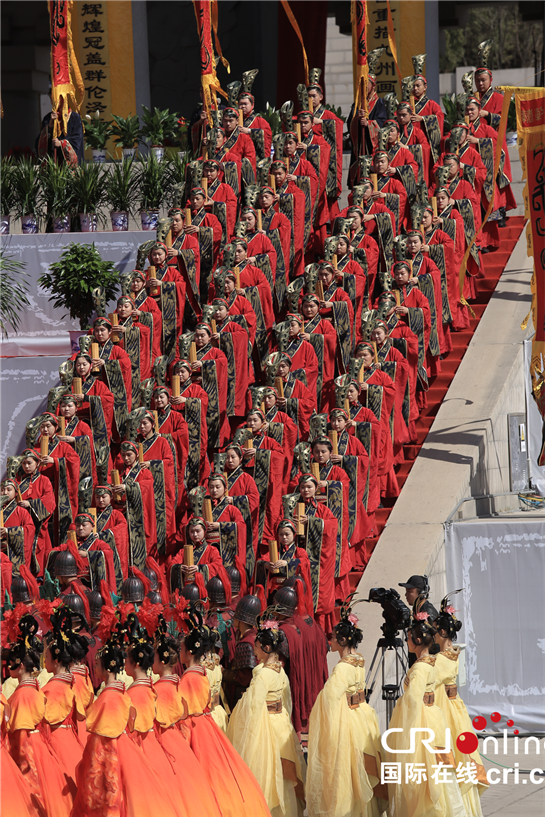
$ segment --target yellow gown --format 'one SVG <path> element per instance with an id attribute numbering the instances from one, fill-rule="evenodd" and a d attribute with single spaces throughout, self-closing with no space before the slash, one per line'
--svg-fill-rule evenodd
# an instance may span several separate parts
<path id="1" fill-rule="evenodd" d="M 482 813 L 480 802 L 480 797 L 488 786 L 485 770 L 478 750 L 468 755 L 461 752 L 456 745 L 456 739 L 461 733 L 474 731 L 465 704 L 458 694 L 456 684 L 460 647 L 452 647 L 441 652 L 436 656 L 435 701 L 444 714 L 447 726 L 451 730 L 453 752 L 457 768 L 459 763 L 465 766 L 469 762 L 473 761 L 476 766 L 476 774 L 477 784 L 468 781 L 467 777 L 459 782 L 462 797 L 468 817 L 481 817 Z"/>
<path id="2" fill-rule="evenodd" d="M 306 769 L 300 745 L 291 721 L 291 695 L 288 679 L 279 661 L 265 665 L 260 664 L 254 668 L 252 681 L 231 714 L 227 734 L 234 747 L 252 771 L 262 789 L 265 799 L 273 817 L 297 817 L 303 813 Z"/>
<path id="3" fill-rule="evenodd" d="M 376 712 L 365 701 L 365 673 L 363 657 L 357 653 L 345 657 L 337 664 L 316 700 L 309 719 L 307 791 L 308 817 L 378 817 L 388 807 L 386 787 L 380 785 L 380 773 L 381 757 L 380 734 Z"/>
<path id="4" fill-rule="evenodd" d="M 410 668 L 404 680 L 404 693 L 397 701 L 388 729 L 398 728 L 403 731 L 390 733 L 387 739 L 388 747 L 394 751 L 387 751 L 385 762 L 400 764 L 400 781 L 387 784 L 392 814 L 414 817 L 467 817 L 454 771 L 455 763 L 452 752 L 445 752 L 445 735 L 446 723 L 442 711 L 434 702 L 435 674 L 435 656 L 423 655 Z M 413 735 L 414 751 L 403 755 L 399 750 L 409 750 L 411 745 L 411 729 L 431 729 L 435 735 L 434 748 L 441 751 L 435 754 L 427 750 L 422 741 L 427 737 L 426 733 Z M 441 763 L 452 767 L 439 779 L 434 779 L 435 768 Z"/>
<path id="5" fill-rule="evenodd" d="M 222 679 L 223 674 L 219 658 L 215 653 L 206 657 L 203 665 L 206 671 L 210 686 L 211 696 L 210 708 L 212 717 L 216 724 L 221 728 L 224 733 L 227 733 L 228 719 L 228 715 L 221 702 L 220 698 Z"/>

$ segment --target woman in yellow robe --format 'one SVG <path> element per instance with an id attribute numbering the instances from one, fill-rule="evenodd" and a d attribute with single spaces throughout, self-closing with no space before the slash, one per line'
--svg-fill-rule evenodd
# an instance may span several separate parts
<path id="1" fill-rule="evenodd" d="M 216 724 L 221 728 L 224 733 L 227 733 L 228 717 L 227 712 L 221 702 L 220 696 L 223 673 L 219 657 L 214 651 L 210 651 L 203 658 L 203 665 L 206 671 L 210 687 L 211 700 L 210 705 L 211 715 Z"/>
<path id="2" fill-rule="evenodd" d="M 304 787 L 306 769 L 299 741 L 291 721 L 292 702 L 288 678 L 279 660 L 278 649 L 282 636 L 279 626 L 268 609 L 257 620 L 257 631 L 254 649 L 258 664 L 252 671 L 252 681 L 232 712 L 227 733 L 234 747 L 251 769 L 262 789 L 272 817 L 302 817 L 304 806 Z"/>
<path id="3" fill-rule="evenodd" d="M 429 648 L 433 641 L 435 631 L 428 621 L 428 613 L 419 612 L 419 608 L 425 599 L 419 597 L 415 603 L 413 624 L 408 631 L 408 650 L 417 655 L 417 660 L 410 668 L 404 680 L 404 693 L 397 701 L 389 726 L 389 730 L 400 729 L 387 735 L 386 763 L 399 764 L 399 780 L 388 784 L 391 814 L 415 817 L 467 817 L 455 775 L 455 762 L 451 751 L 446 751 L 446 723 L 441 709 L 435 705 L 434 691 L 436 657 L 429 655 Z M 423 742 L 431 736 L 429 750 Z M 411 734 L 413 729 L 429 731 Z"/>
<path id="4" fill-rule="evenodd" d="M 309 817 L 377 817 L 387 808 L 387 790 L 380 782 L 381 751 L 380 735 L 376 713 L 365 701 L 365 677 L 364 660 L 356 649 L 362 638 L 362 631 L 356 626 L 358 619 L 350 610 L 351 595 L 341 608 L 340 621 L 335 627 L 331 639 L 331 649 L 340 654 L 340 659 L 316 700 L 309 718 L 307 792 L 307 807 Z"/>
<path id="5" fill-rule="evenodd" d="M 460 764 L 467 769 L 468 762 L 475 764 L 473 780 L 466 774 L 457 776 L 467 817 L 482 817 L 480 797 L 488 787 L 485 770 L 478 749 L 470 754 L 464 753 L 457 747 L 456 740 L 462 733 L 474 731 L 465 704 L 458 694 L 456 680 L 457 679 L 460 648 L 452 644 L 462 626 L 462 622 L 456 618 L 454 608 L 450 605 L 449 594 L 442 600 L 439 617 L 433 622 L 436 630 L 435 641 L 440 646 L 440 652 L 436 655 L 435 702 L 442 711 L 451 734 L 454 758 L 458 769 Z"/>

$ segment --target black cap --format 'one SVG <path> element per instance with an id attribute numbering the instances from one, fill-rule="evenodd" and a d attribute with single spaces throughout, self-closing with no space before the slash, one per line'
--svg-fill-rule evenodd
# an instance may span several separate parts
<path id="1" fill-rule="evenodd" d="M 428 581 L 427 577 L 418 575 L 414 575 L 409 578 L 407 582 L 403 583 L 399 583 L 399 586 L 409 589 L 413 588 L 418 590 L 427 592 L 428 588 Z"/>

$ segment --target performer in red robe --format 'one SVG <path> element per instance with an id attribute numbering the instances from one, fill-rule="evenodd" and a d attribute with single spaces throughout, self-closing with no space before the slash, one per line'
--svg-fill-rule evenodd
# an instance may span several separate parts
<path id="1" fill-rule="evenodd" d="M 288 281 L 291 270 L 290 263 L 290 257 L 291 235 L 292 229 L 290 221 L 284 213 L 279 212 L 275 199 L 276 192 L 271 187 L 265 186 L 261 188 L 259 196 L 259 206 L 262 211 L 262 226 L 267 235 L 270 235 L 274 230 L 278 231 L 279 242 L 281 246 L 283 255 L 284 288 Z M 277 259 L 277 272 L 278 270 L 278 257 Z"/>
<path id="2" fill-rule="evenodd" d="M 305 533 L 305 548 L 309 554 L 311 574 L 315 577 L 313 588 L 314 618 L 319 625 L 326 633 L 331 632 L 335 622 L 334 612 L 335 604 L 335 560 L 336 552 L 337 520 L 326 505 L 317 501 L 318 480 L 311 474 L 301 475 L 298 486 L 301 501 L 305 504 L 304 513 L 294 516 L 296 522 L 304 525 Z"/>
<path id="3" fill-rule="evenodd" d="M 349 401 L 349 419 L 347 423 L 348 432 L 351 436 L 355 434 L 358 423 L 370 423 L 371 427 L 370 465 L 367 510 L 371 529 L 375 530 L 374 514 L 380 504 L 380 492 L 379 467 L 382 432 L 380 421 L 370 409 L 362 405 L 360 401 L 360 383 L 356 380 L 352 380 L 348 388 L 347 397 Z M 362 552 L 360 548 L 360 552 L 356 554 L 356 564 Z"/>
<path id="4" fill-rule="evenodd" d="M 415 185 L 419 180 L 419 169 L 418 164 L 412 152 L 400 141 L 400 127 L 397 119 L 392 119 L 385 122 L 385 127 L 390 125 L 390 131 L 388 139 L 387 148 L 389 163 L 389 169 L 396 171 L 396 175 L 400 176 L 395 169 L 400 167 L 409 166 L 413 168 Z M 403 178 L 401 175 L 401 180 L 403 183 Z"/>
<path id="5" fill-rule="evenodd" d="M 210 466 L 207 455 L 208 441 L 207 415 L 208 405 L 208 395 L 201 385 L 192 382 L 191 377 L 192 368 L 190 361 L 178 360 L 173 369 L 173 375 L 178 375 L 180 379 L 180 396 L 170 396 L 170 405 L 174 411 L 185 413 L 187 398 L 193 398 L 200 402 L 200 409 L 196 414 L 191 407 L 188 423 L 187 418 L 189 449 L 193 454 L 189 457 L 188 480 L 188 487 L 194 487 L 209 476 Z"/>
<path id="6" fill-rule="evenodd" d="M 335 218 L 339 211 L 337 202 L 342 192 L 342 168 L 343 146 L 343 134 L 344 122 L 331 111 L 325 108 L 323 88 L 317 83 L 311 83 L 307 88 L 308 96 L 313 104 L 313 132 L 324 139 L 330 148 L 330 155 L 327 184 L 327 191 L 328 207 L 331 219 Z"/>
<path id="7" fill-rule="evenodd" d="M 494 90 L 492 86 L 492 72 L 487 68 L 482 67 L 475 70 L 474 77 L 475 84 L 480 103 L 480 108 L 479 115 L 485 122 L 496 130 L 499 129 L 504 98 L 503 93 Z M 505 173 L 511 181 L 512 179 L 509 153 L 507 147 L 506 138 L 504 138 L 503 150 L 505 154 Z"/>
<path id="8" fill-rule="evenodd" d="M 177 589 L 182 590 L 174 582 L 174 576 L 172 568 L 180 564 L 179 571 L 185 585 L 194 583 L 198 573 L 205 584 L 211 578 L 217 575 L 219 568 L 223 565 L 219 549 L 207 541 L 207 523 L 203 518 L 194 516 L 178 530 L 175 555 L 168 562 L 168 586 L 171 593 Z M 193 566 L 184 564 L 184 548 L 185 544 L 193 546 Z"/>
<path id="9" fill-rule="evenodd" d="M 282 379 L 283 389 L 283 396 L 279 396 L 277 402 L 279 408 L 290 416 L 299 429 L 300 438 L 305 441 L 308 437 L 310 416 L 316 409 L 316 395 L 300 380 L 291 372 L 292 362 L 290 356 L 284 353 L 274 353 L 280 355 L 277 371 L 277 376 Z"/>
<path id="10" fill-rule="evenodd" d="M 30 513 L 35 527 L 36 542 L 34 553 L 38 566 L 37 575 L 42 575 L 51 547 L 51 542 L 48 527 L 49 518 L 53 515 L 56 506 L 54 490 L 50 480 L 39 472 L 40 456 L 32 449 L 25 449 L 22 454 L 23 457 L 18 475 L 20 498 L 17 505 Z"/>
<path id="11" fill-rule="evenodd" d="M 481 211 L 479 199 L 470 182 L 461 178 L 459 166 L 460 166 L 460 158 L 455 154 L 446 154 L 444 161 L 444 166 L 449 168 L 449 176 L 447 182 L 444 186 L 448 190 L 449 198 L 456 200 L 464 199 L 468 199 L 471 204 L 474 216 L 474 222 L 475 232 L 479 231 L 481 224 Z M 436 183 L 434 196 L 438 188 Z"/>
<path id="12" fill-rule="evenodd" d="M 128 296 L 123 296 L 117 300 L 117 306 L 114 314 L 118 314 L 118 326 L 112 331 L 113 339 L 118 338 L 117 343 L 130 356 L 132 369 L 132 398 L 135 405 L 139 400 L 139 387 L 141 382 L 151 376 L 153 361 L 151 357 L 152 344 L 150 328 L 142 323 L 134 316 L 135 304 L 132 298 Z M 158 351 L 157 344 L 154 352 Z"/>
<path id="13" fill-rule="evenodd" d="M 265 419 L 267 424 L 282 425 L 282 440 L 281 444 L 284 451 L 285 460 L 284 465 L 283 494 L 287 492 L 293 462 L 294 448 L 298 441 L 299 434 L 299 430 L 293 419 L 284 412 L 279 410 L 277 406 L 278 397 L 279 397 L 277 390 L 273 387 L 267 386 L 264 391 L 264 399 Z M 271 432 L 270 425 L 268 431 Z"/>
<path id="14" fill-rule="evenodd" d="M 127 401 L 127 408 L 130 412 L 131 406 L 132 384 L 131 375 L 132 371 L 130 359 L 124 350 L 112 342 L 112 325 L 108 318 L 99 317 L 94 321 L 92 333 L 94 340 L 99 346 L 99 358 L 92 360 L 92 369 L 100 368 L 100 378 L 110 386 L 109 379 L 105 366 L 105 361 L 117 361 L 120 367 L 125 389 Z"/>
<path id="15" fill-rule="evenodd" d="M 63 519 L 68 517 L 71 508 L 71 522 L 78 511 L 78 490 L 79 484 L 80 462 L 78 455 L 68 443 L 62 442 L 58 439 L 57 433 L 59 422 L 57 416 L 45 411 L 40 427 L 40 435 L 35 451 L 40 452 L 41 437 L 48 437 L 48 454 L 40 458 L 40 468 L 42 475 L 48 478 L 54 487 L 56 504 L 55 521 L 55 533 L 59 534 L 59 525 L 62 521 L 59 516 L 59 501 L 63 506 Z M 70 510 L 65 504 L 67 500 L 70 505 Z M 60 460 L 64 461 L 61 466 Z"/>
<path id="16" fill-rule="evenodd" d="M 297 120 L 301 127 L 301 142 L 297 144 L 298 149 L 307 150 L 307 159 L 311 162 L 318 176 L 318 202 L 315 223 L 314 240 L 312 250 L 318 254 L 323 253 L 324 242 L 327 234 L 326 225 L 330 218 L 327 194 L 328 187 L 327 182 L 329 171 L 331 155 L 331 149 L 328 143 L 314 129 L 313 113 L 309 111 L 300 111 L 297 116 Z M 312 148 L 319 147 L 319 165 L 313 161 L 314 153 Z"/>
<path id="17" fill-rule="evenodd" d="M 395 497 L 399 495 L 399 488 L 394 468 L 394 460 L 392 439 L 390 429 L 390 416 L 395 402 L 395 386 L 390 377 L 379 369 L 375 363 L 373 345 L 366 343 L 361 343 L 356 346 L 355 358 L 363 358 L 364 362 L 363 381 L 360 386 L 361 391 L 368 391 L 371 385 L 381 387 L 380 408 L 380 417 L 382 432 L 379 473 L 381 488 L 381 497 Z M 373 406 L 377 401 L 372 397 L 368 401 L 368 405 L 373 411 Z"/>
<path id="18" fill-rule="evenodd" d="M 228 373 L 228 363 L 224 353 L 211 345 L 212 330 L 208 324 L 198 323 L 195 329 L 194 341 L 196 346 L 197 360 L 191 364 L 193 375 L 201 379 L 201 383 L 208 396 L 208 410 L 207 415 L 209 448 L 219 448 L 225 444 L 231 434 L 227 414 Z"/>
<path id="19" fill-rule="evenodd" d="M 157 413 L 159 433 L 164 436 L 168 435 L 172 441 L 176 456 L 176 476 L 178 488 L 178 497 L 177 510 L 180 511 L 185 505 L 185 498 L 184 480 L 189 448 L 189 438 L 187 422 L 181 412 L 173 411 L 170 405 L 171 390 L 166 387 L 162 386 L 156 388 L 153 393 L 152 404 Z"/>
<path id="20" fill-rule="evenodd" d="M 179 271 L 186 280 L 186 291 L 191 288 L 198 297 L 200 282 L 200 249 L 198 240 L 195 236 L 185 232 L 185 210 L 180 207 L 173 207 L 168 212 L 168 217 L 172 219 L 171 234 L 172 246 L 168 248 L 168 263 L 177 266 Z"/>
<path id="21" fill-rule="evenodd" d="M 95 485 L 97 480 L 95 449 L 92 428 L 77 416 L 77 401 L 70 392 L 61 397 L 57 409 L 58 417 L 63 417 L 65 422 L 65 435 L 57 434 L 58 438 L 61 442 L 68 443 L 73 446 L 80 459 L 80 479 L 85 476 L 91 476 Z"/>
<path id="22" fill-rule="evenodd" d="M 318 297 L 314 293 L 309 293 L 302 298 L 300 307 L 304 321 L 304 326 L 301 337 L 313 346 L 318 360 L 318 373 L 317 406 L 319 410 L 326 411 L 334 398 L 333 391 L 333 380 L 335 372 L 335 361 L 337 342 L 337 335 L 333 324 L 329 321 L 322 318 L 319 312 L 320 304 Z"/>
<path id="23" fill-rule="evenodd" d="M 318 359 L 312 345 L 301 336 L 304 328 L 304 319 L 298 313 L 288 313 L 285 320 L 289 322 L 289 336 L 288 341 L 285 347 L 281 350 L 289 355 L 294 369 L 303 369 L 306 374 L 307 386 L 313 393 L 316 389 L 318 373 Z"/>
<path id="24" fill-rule="evenodd" d="M 80 352 L 74 356 L 74 378 L 81 378 L 82 384 L 82 390 L 80 394 L 74 392 L 74 383 L 72 383 L 72 390 L 78 405 L 77 414 L 80 419 L 88 420 L 90 412 L 90 398 L 99 398 L 103 410 L 108 439 L 111 440 L 114 417 L 114 397 L 108 386 L 92 374 L 92 360 L 89 355 Z"/>
<path id="25" fill-rule="evenodd" d="M 247 243 L 247 248 L 248 260 L 251 265 L 256 266 L 264 271 L 271 284 L 274 285 L 276 277 L 277 255 L 276 251 L 271 241 L 268 237 L 265 230 L 261 229 L 257 229 L 257 212 L 253 207 L 245 206 L 241 212 L 241 219 L 246 225 L 246 232 L 244 237 Z M 236 243 L 236 238 L 231 239 Z"/>
<path id="26" fill-rule="evenodd" d="M 212 521 L 206 521 L 206 533 L 208 542 L 218 548 L 223 566 L 228 567 L 245 566 L 253 557 L 253 544 L 251 540 L 247 541 L 247 527 L 241 511 L 232 503 L 226 495 L 228 479 L 223 473 L 212 473 L 208 479 L 208 493 L 211 500 L 212 510 Z M 247 551 L 248 546 L 250 550 L 249 555 Z"/>
<path id="27" fill-rule="evenodd" d="M 111 503 L 113 494 L 112 485 L 96 485 L 94 491 L 93 507 L 97 508 L 96 531 L 99 535 L 106 531 L 111 531 L 119 557 L 124 580 L 129 576 L 128 570 L 130 558 L 129 537 L 129 532 L 126 518 L 122 512 L 114 508 Z"/>
<path id="28" fill-rule="evenodd" d="M 426 78 L 421 74 L 416 74 L 413 88 L 413 92 L 415 99 L 415 113 L 411 114 L 411 121 L 425 133 L 430 144 L 433 159 L 435 160 L 439 153 L 439 146 L 441 135 L 443 134 L 444 114 L 440 106 L 435 102 L 426 96 L 427 84 Z"/>
<path id="29" fill-rule="evenodd" d="M 236 287 L 236 274 L 233 272 L 227 272 L 225 276 L 224 289 L 224 298 L 228 304 L 230 315 L 241 315 L 245 320 L 249 335 L 249 340 L 252 347 L 253 347 L 256 335 L 257 319 L 256 313 L 244 294 L 238 294 Z M 216 297 L 221 297 L 217 291 Z"/>
<path id="30" fill-rule="evenodd" d="M 330 458 L 332 463 L 338 466 L 347 473 L 350 479 L 350 511 L 355 511 L 355 519 L 350 521 L 351 534 L 349 530 L 351 567 L 356 566 L 358 552 L 364 544 L 364 539 L 372 534 L 372 528 L 364 501 L 364 497 L 367 484 L 370 465 L 370 459 L 364 445 L 354 436 L 348 433 L 348 426 L 349 414 L 343 408 L 335 408 L 330 412 L 329 419 L 332 430 L 337 432 L 337 440 L 338 454 L 332 453 Z M 357 469 L 353 469 L 349 458 L 355 458 L 357 463 Z"/>
<path id="31" fill-rule="evenodd" d="M 211 302 L 215 309 L 216 331 L 211 337 L 211 342 L 224 351 L 228 362 L 228 385 L 229 393 L 228 397 L 227 414 L 231 417 L 235 416 L 242 417 L 246 414 L 249 387 L 254 380 L 254 376 L 250 366 L 249 355 L 249 332 L 233 318 L 228 315 L 229 305 L 226 300 L 217 297 Z"/>
<path id="32" fill-rule="evenodd" d="M 170 363 L 176 354 L 176 339 L 183 331 L 183 320 L 187 293 L 186 283 L 177 266 L 168 263 L 168 247 L 163 242 L 156 242 L 148 256 L 150 265 L 146 285 L 150 294 L 157 302 L 162 314 L 162 349 Z"/>
<path id="33" fill-rule="evenodd" d="M 458 309 L 460 305 L 459 284 L 459 271 L 460 267 L 455 265 L 455 243 L 453 238 L 433 223 L 433 211 L 430 207 L 424 211 L 422 219 L 423 241 L 420 251 L 424 253 L 429 253 L 429 248 L 435 246 L 442 246 L 446 273 L 446 281 L 449 304 L 452 320 L 451 329 L 458 325 Z"/>
<path id="34" fill-rule="evenodd" d="M 237 215 L 238 203 L 236 195 L 230 186 L 219 179 L 219 175 L 220 165 L 218 161 L 211 159 L 205 161 L 203 167 L 203 176 L 208 180 L 207 191 L 207 197 L 205 200 L 205 209 L 211 209 L 214 202 L 223 202 L 226 207 L 226 220 L 224 240 L 228 241 L 233 234 Z"/>
<path id="35" fill-rule="evenodd" d="M 1 482 L 0 494 L 7 498 L 3 508 L 3 525 L 0 529 L 0 537 L 2 544 L 2 551 L 6 552 L 14 567 L 17 568 L 24 563 L 30 570 L 33 566 L 33 545 L 35 533 L 34 523 L 30 514 L 25 508 L 19 506 L 17 502 L 18 483 L 10 478 Z"/>
<path id="36" fill-rule="evenodd" d="M 431 150 L 429 142 L 423 130 L 416 126 L 411 121 L 411 117 L 412 111 L 409 103 L 402 102 L 397 106 L 396 115 L 399 132 L 399 140 L 402 145 L 409 148 L 411 146 L 419 145 L 422 151 L 423 179 L 418 178 L 418 181 L 422 180 L 428 185 L 431 183 L 430 170 L 432 164 L 431 160 Z"/>
<path id="37" fill-rule="evenodd" d="M 254 478 L 244 470 L 244 460 L 243 455 L 245 451 L 238 445 L 234 443 L 229 443 L 226 449 L 225 468 L 228 483 L 229 501 L 237 507 L 245 518 L 248 533 L 247 538 L 247 544 L 252 540 L 254 553 L 254 565 L 259 539 L 259 527 L 260 495 Z"/>
<path id="38" fill-rule="evenodd" d="M 86 554 L 90 551 L 94 552 L 101 551 L 104 556 L 103 566 L 106 574 L 106 582 L 111 593 L 116 593 L 117 589 L 113 549 L 109 544 L 102 540 L 94 531 L 95 517 L 86 513 L 78 513 L 74 521 L 77 542 L 74 551 L 74 555 L 79 552 L 77 556 L 78 579 L 85 579 L 90 582 L 89 574 L 92 568 Z M 72 550 L 73 544 L 65 542 L 52 550 L 52 554 L 66 550 Z"/>
<path id="39" fill-rule="evenodd" d="M 239 127 L 240 132 L 250 137 L 256 146 L 256 159 L 265 159 L 271 156 L 272 135 L 272 131 L 270 126 L 266 119 L 256 114 L 254 110 L 255 100 L 252 94 L 247 91 L 242 91 L 238 98 L 238 104 L 239 108 L 243 113 L 243 125 Z M 263 146 L 262 154 L 257 148 L 258 144 Z M 256 138 L 259 133 L 259 139 Z"/>
<path id="40" fill-rule="evenodd" d="M 162 316 L 161 311 L 155 300 L 148 295 L 145 287 L 146 277 L 145 272 L 138 270 L 133 270 L 131 282 L 131 296 L 134 301 L 134 316 L 141 322 L 145 322 L 146 326 L 149 326 L 151 335 L 151 350 L 150 350 L 152 365 L 158 355 L 160 357 L 162 344 Z"/>
<path id="41" fill-rule="evenodd" d="M 391 200 L 393 210 L 397 205 L 396 200 L 388 198 L 389 194 L 399 197 L 399 209 L 396 213 L 396 222 L 397 232 L 399 232 L 402 226 L 406 226 L 410 215 L 407 193 L 403 184 L 398 179 L 394 178 L 395 170 L 391 169 L 389 159 L 388 153 L 384 151 L 376 151 L 373 157 L 373 167 L 374 171 L 377 175 L 377 191 L 372 193 L 371 197 L 375 200 L 379 199 L 384 204 L 388 205 Z"/>
<path id="42" fill-rule="evenodd" d="M 375 239 L 365 233 L 362 221 L 362 212 L 360 208 L 355 208 L 351 213 L 352 222 L 351 229 L 352 238 L 347 234 L 338 234 L 337 257 L 337 269 L 344 273 L 356 275 L 356 327 L 360 321 L 362 309 L 369 309 L 370 297 L 373 291 L 378 270 L 379 250 Z"/>
<path id="43" fill-rule="evenodd" d="M 155 496 L 157 506 L 159 499 L 164 502 L 165 514 L 165 519 L 157 518 L 158 535 L 157 550 L 159 557 L 166 557 L 173 546 L 176 530 L 177 485 L 174 453 L 167 439 L 155 431 L 154 424 L 154 415 L 148 411 L 141 419 L 139 425 L 139 439 L 143 447 L 144 462 L 153 463 L 152 472 L 154 479 Z M 159 537 L 159 522 L 163 530 L 163 534 Z M 155 552 L 149 555 L 156 557 Z"/>
<path id="44" fill-rule="evenodd" d="M 281 514 L 281 494 L 278 488 L 282 485 L 284 462 L 284 453 L 281 446 L 272 438 L 265 433 L 264 427 L 266 423 L 264 413 L 259 409 L 251 409 L 246 418 L 246 426 L 252 430 L 252 445 L 244 450 L 244 466 L 252 475 L 257 485 L 260 497 L 260 510 L 259 523 L 261 547 L 263 551 L 268 548 L 268 540 L 274 540 L 274 533 Z M 270 452 L 270 456 L 266 456 L 265 452 Z"/>
<path id="45" fill-rule="evenodd" d="M 391 361 L 398 364 L 399 376 L 396 372 L 396 383 L 395 422 L 398 429 L 394 431 L 394 449 L 397 445 L 399 453 L 399 446 L 408 441 L 416 441 L 416 435 L 415 422 L 419 415 L 419 410 L 416 398 L 416 391 L 418 380 L 418 351 L 417 340 L 413 345 L 413 358 L 410 363 L 399 350 L 395 344 L 396 335 L 392 333 L 390 338 L 390 327 L 385 321 L 379 320 L 375 324 L 371 334 L 371 339 L 377 346 L 377 354 L 379 361 Z M 403 416 L 403 405 L 407 395 L 407 382 L 408 384 L 409 425 L 404 427 L 399 425 Z M 409 344 L 407 343 L 409 356 Z M 414 351 L 416 345 L 416 355 Z"/>
<path id="46" fill-rule="evenodd" d="M 223 146 L 227 151 L 236 155 L 243 159 L 248 159 L 255 175 L 256 169 L 256 153 L 254 144 L 250 136 L 240 130 L 238 123 L 238 110 L 227 106 L 223 111 L 223 128 L 225 132 L 226 140 Z"/>
<path id="47" fill-rule="evenodd" d="M 289 216 L 292 234 L 292 239 L 290 249 L 290 256 L 291 260 L 290 267 L 293 276 L 301 275 L 304 269 L 305 235 L 305 193 L 292 181 L 288 181 L 287 177 L 288 173 L 286 160 L 276 160 L 271 165 L 270 170 L 275 179 L 276 190 L 275 199 L 279 211 L 284 211 L 282 204 L 284 200 L 289 209 L 285 211 Z"/>
<path id="48" fill-rule="evenodd" d="M 153 476 L 147 466 L 138 462 L 138 446 L 132 441 L 122 441 L 120 448 L 120 453 L 116 463 L 119 468 L 119 474 L 121 482 L 119 486 L 112 485 L 114 501 L 118 508 L 124 509 L 128 524 L 130 544 L 132 557 L 130 561 L 142 570 L 147 554 L 157 557 L 157 531 Z M 144 552 L 135 554 L 138 542 L 136 538 L 144 532 Z M 134 502 L 134 508 L 130 507 Z"/>
<path id="49" fill-rule="evenodd" d="M 420 229 L 411 229 L 407 234 L 407 247 L 408 257 L 412 259 L 413 277 L 420 279 L 424 276 L 429 275 L 433 283 L 433 290 L 434 304 L 430 303 L 432 317 L 435 310 L 438 342 L 440 355 L 444 354 L 452 349 L 448 322 L 444 324 L 442 319 L 443 309 L 443 304 L 441 280 L 441 273 L 437 266 L 428 255 L 421 252 L 421 247 L 423 243 L 423 237 Z M 440 371 L 440 362 L 437 358 L 430 362 L 433 374 Z M 423 287 L 420 281 L 419 286 Z"/>

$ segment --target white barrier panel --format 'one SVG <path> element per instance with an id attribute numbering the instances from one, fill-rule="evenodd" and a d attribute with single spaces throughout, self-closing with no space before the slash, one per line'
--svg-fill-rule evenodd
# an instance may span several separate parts
<path id="1" fill-rule="evenodd" d="M 26 356 L 70 354 L 70 338 L 67 332 L 79 329 L 79 321 L 74 321 L 61 309 L 56 309 L 49 300 L 51 294 L 38 285 L 38 278 L 49 269 L 50 264 L 58 261 L 64 248 L 71 243 L 88 244 L 94 243 L 103 260 L 110 260 L 120 273 L 134 269 L 138 245 L 154 237 L 155 233 L 137 231 L 116 233 L 112 232 L 24 235 L 10 235 L 2 237 L 2 247 L 6 254 L 13 256 L 16 260 L 25 262 L 28 276 L 30 306 L 22 313 L 18 333 L 9 332 L 9 339 L 0 342 L 0 356 Z"/>
<path id="2" fill-rule="evenodd" d="M 5 475 L 6 458 L 11 455 L 19 455 L 26 446 L 25 437 L 25 426 L 30 419 L 46 410 L 48 391 L 60 383 L 58 368 L 68 355 L 56 357 L 25 357 L 0 359 L 0 387 L 2 398 L 2 409 L 0 419 L 1 446 L 0 451 L 0 474 Z"/>
<path id="3" fill-rule="evenodd" d="M 446 526 L 446 551 L 447 585 L 449 590 L 463 589 L 451 602 L 463 624 L 457 640 L 466 644 L 465 658 L 467 681 L 459 690 L 471 717 L 484 716 L 488 721 L 487 731 L 505 728 L 506 719 L 512 719 L 515 724 L 508 731 L 511 735 L 513 730 L 545 732 L 545 595 L 543 591 L 545 575 L 545 521 L 544 517 L 537 519 L 516 518 L 457 522 Z M 494 712 L 500 713 L 502 720 L 495 725 L 489 717 Z"/>

